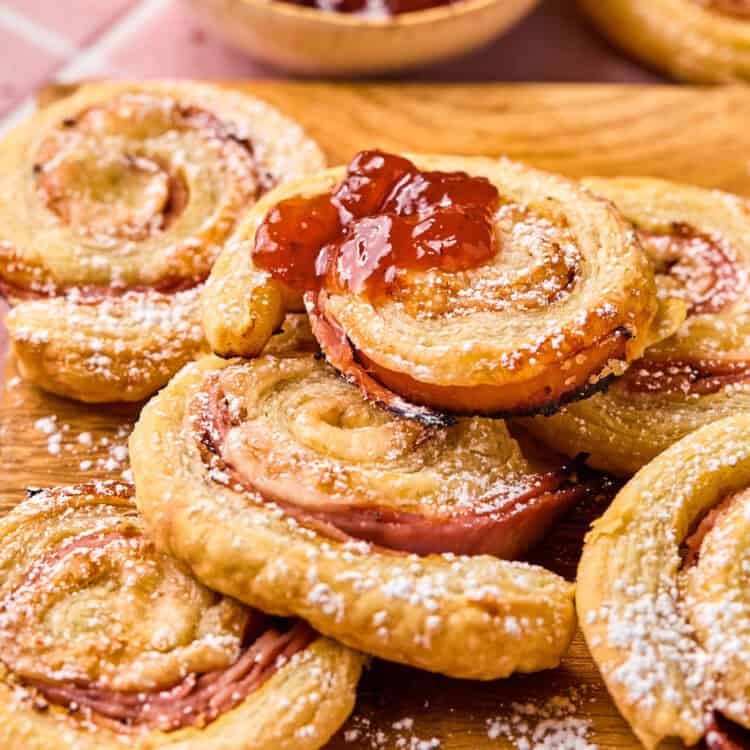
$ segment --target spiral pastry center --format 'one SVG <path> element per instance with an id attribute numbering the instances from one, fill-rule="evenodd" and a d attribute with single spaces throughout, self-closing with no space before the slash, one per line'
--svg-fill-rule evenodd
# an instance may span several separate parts
<path id="1" fill-rule="evenodd" d="M 52 152 L 55 146 L 60 147 L 38 171 L 37 186 L 47 206 L 66 224 L 81 234 L 96 237 L 108 236 L 133 241 L 141 240 L 165 230 L 180 214 L 188 201 L 187 188 L 180 174 L 172 174 L 156 160 L 131 154 L 91 154 L 78 152 L 68 144 L 48 144 L 48 152 Z"/>
<path id="2" fill-rule="evenodd" d="M 46 253 L 42 267 L 30 268 L 20 258 L 33 249 L 33 237 L 26 238 L 27 245 L 4 248 L 16 260 L 5 269 L 4 289 L 18 298 L 60 295 L 73 288 L 95 299 L 97 290 L 105 296 L 134 290 L 170 292 L 194 286 L 204 281 L 219 249 L 233 230 L 241 212 L 275 181 L 259 164 L 251 142 L 241 126 L 197 104 L 184 102 L 168 94 L 123 92 L 51 123 L 31 149 L 31 189 L 26 201 L 39 210 L 39 230 Z M 59 246 L 63 249 L 53 253 L 50 248 Z"/>
<path id="3" fill-rule="evenodd" d="M 323 403 L 300 392 L 294 399 L 297 403 L 288 413 L 290 430 L 299 443 L 307 448 L 321 453 L 325 453 L 338 460 L 358 462 L 373 462 L 381 460 L 392 460 L 397 456 L 404 456 L 418 441 L 420 429 L 403 429 L 395 420 L 373 413 L 373 408 L 368 404 L 351 403 L 350 394 L 340 393 Z"/>
<path id="4" fill-rule="evenodd" d="M 154 553 L 135 530 L 126 528 L 122 531 L 80 536 L 38 560 L 24 582 L 3 602 L 0 633 L 5 661 L 22 677 L 93 683 L 102 688 L 121 689 L 150 686 L 158 687 L 161 680 L 172 681 L 185 669 L 202 672 L 227 666 L 239 651 L 245 617 L 242 611 L 223 604 L 204 620 L 201 605 L 212 607 L 211 596 L 173 569 L 165 577 L 163 568 L 172 564 Z M 211 646 L 214 637 L 221 648 Z"/>
<path id="5" fill-rule="evenodd" d="M 414 420 L 395 417 L 363 400 L 357 388 L 341 380 L 331 368 L 309 355 L 278 357 L 266 355 L 241 365 L 229 366 L 207 377 L 189 409 L 186 425 L 200 449 L 211 477 L 222 483 L 236 482 L 260 502 L 274 503 L 290 517 L 334 539 L 356 538 L 395 550 L 418 553 L 493 554 L 511 559 L 527 548 L 550 520 L 591 488 L 573 478 L 573 470 L 553 460 L 541 471 L 530 462 L 502 422 L 477 418 L 462 420 L 447 428 L 427 427 Z"/>
<path id="6" fill-rule="evenodd" d="M 688 315 L 719 313 L 732 304 L 740 295 L 745 282 L 735 255 L 720 237 L 703 234 L 684 224 L 676 224 L 667 233 L 639 230 L 639 238 L 656 266 L 658 291 L 662 298 L 677 297 L 684 300 L 688 306 Z"/>
<path id="7" fill-rule="evenodd" d="M 169 98 L 123 95 L 108 103 L 86 110 L 77 118 L 66 119 L 42 141 L 38 148 L 34 168 L 37 189 L 44 203 L 68 226 L 82 235 L 140 241 L 166 230 L 182 213 L 190 198 L 181 152 L 165 150 L 166 142 L 196 134 L 207 145 L 219 148 L 223 156 L 252 166 L 252 147 L 248 141 L 233 133 L 215 116 L 196 107 L 182 107 Z"/>
<path id="8" fill-rule="evenodd" d="M 676 223 L 667 231 L 638 230 L 639 238 L 656 266 L 658 290 L 661 298 L 681 298 L 688 307 L 689 322 L 700 317 L 709 322 L 716 320 L 716 326 L 728 329 L 720 320 L 721 315 L 732 315 L 732 309 L 746 294 L 747 276 L 732 248 L 720 236 L 700 232 L 685 224 Z M 690 356 L 677 350 L 670 350 L 670 340 L 649 351 L 625 373 L 620 382 L 629 392 L 698 397 L 713 394 L 728 386 L 746 382 L 750 372 L 749 357 L 741 351 L 722 356 Z"/>

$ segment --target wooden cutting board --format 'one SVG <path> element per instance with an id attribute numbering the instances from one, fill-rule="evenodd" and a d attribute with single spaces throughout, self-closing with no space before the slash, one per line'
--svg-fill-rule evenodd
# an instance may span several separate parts
<path id="1" fill-rule="evenodd" d="M 332 164 L 346 161 L 361 148 L 508 156 L 572 176 L 640 174 L 668 178 L 750 194 L 750 89 L 581 85 L 349 85 L 261 82 L 233 85 L 269 101 L 300 122 L 321 143 Z M 363 679 L 355 715 L 331 743 L 329 750 L 474 750 L 513 747 L 502 734 L 530 737 L 550 706 L 573 705 L 562 712 L 590 727 L 588 742 L 601 748 L 634 748 L 639 746 L 610 700 L 579 634 L 560 669 L 491 683 L 456 681 L 377 661 Z M 0 507 L 9 507 L 24 497 L 25 487 L 120 476 L 126 465 L 121 446 L 139 408 L 130 406 L 86 407 L 45 395 L 19 381 L 12 360 L 7 363 L 0 410 Z M 577 509 L 538 550 L 534 559 L 572 579 L 586 526 L 603 509 L 601 505 Z M 526 729 L 517 722 L 512 733 L 503 724 L 519 714 L 511 703 L 532 703 Z M 544 747 L 564 748 L 559 739 Z"/>

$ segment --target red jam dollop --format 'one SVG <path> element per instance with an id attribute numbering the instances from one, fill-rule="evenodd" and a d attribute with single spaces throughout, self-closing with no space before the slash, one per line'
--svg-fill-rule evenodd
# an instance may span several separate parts
<path id="1" fill-rule="evenodd" d="M 485 264 L 495 256 L 497 251 L 493 217 L 500 204 L 499 191 L 489 180 L 459 172 L 420 171 L 410 160 L 376 151 L 363 151 L 353 159 L 342 182 L 334 192 L 308 198 L 295 197 L 282 201 L 270 210 L 257 232 L 253 254 L 254 265 L 299 291 L 313 291 L 324 288 L 332 292 L 362 294 L 375 298 L 387 295 L 389 289 L 404 272 L 437 269 L 449 272 L 459 272 Z"/>
<path id="2" fill-rule="evenodd" d="M 288 3 L 306 7 L 315 8 L 323 11 L 366 16 L 386 16 L 397 15 L 452 4 L 455 0 L 281 0 Z"/>

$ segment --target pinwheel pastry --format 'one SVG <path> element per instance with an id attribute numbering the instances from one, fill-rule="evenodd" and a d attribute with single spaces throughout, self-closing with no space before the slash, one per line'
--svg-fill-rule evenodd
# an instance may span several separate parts
<path id="1" fill-rule="evenodd" d="M 3 750 L 154 748 L 217 750 L 309 750 L 323 746 L 351 711 L 363 657 L 320 636 L 302 621 L 273 618 L 205 588 L 170 558 L 156 551 L 144 535 L 129 485 L 109 481 L 45 490 L 18 506 L 0 522 L 0 740 Z"/>
<path id="2" fill-rule="evenodd" d="M 587 186 L 612 200 L 633 223 L 642 243 L 655 265 L 660 296 L 683 300 L 689 316 L 673 336 L 649 348 L 642 359 L 638 361 L 603 394 L 597 394 L 589 400 L 569 405 L 550 419 L 536 418 L 527 425 L 537 436 L 570 455 L 587 452 L 591 465 L 621 474 L 630 474 L 692 430 L 738 411 L 750 411 L 750 289 L 747 282 L 750 265 L 750 204 L 744 199 L 724 193 L 649 178 L 590 179 Z"/>
<path id="3" fill-rule="evenodd" d="M 199 288 L 240 216 L 259 196 L 280 181 L 322 167 L 322 154 L 297 126 L 263 102 L 213 86 L 188 83 L 94 83 L 43 109 L 8 135 L 0 146 L 0 289 L 16 306 L 8 318 L 9 334 L 23 374 L 36 384 L 54 393 L 89 402 L 142 400 L 159 388 L 204 346 L 199 307 Z"/>
<path id="4" fill-rule="evenodd" d="M 547 411 L 601 387 L 613 373 L 620 373 L 655 336 L 656 289 L 650 264 L 613 207 L 570 182 L 505 160 L 431 156 L 407 158 L 376 152 L 360 152 L 349 165 L 286 184 L 263 198 L 248 215 L 217 261 L 203 295 L 203 319 L 210 345 L 221 356 L 255 356 L 287 310 L 307 309 L 317 338 L 327 359 L 379 406 L 439 425 L 442 413 L 501 415 Z"/>
<path id="5" fill-rule="evenodd" d="M 568 465 L 534 453 L 512 437 L 502 421 L 465 417 L 449 427 L 428 426 L 378 409 L 317 356 L 302 352 L 230 360 L 208 357 L 186 366 L 144 409 L 129 443 L 138 503 L 157 546 L 185 563 L 204 584 L 277 615 L 303 617 L 321 632 L 370 654 L 457 677 L 489 679 L 556 666 L 575 630 L 571 584 L 541 567 L 498 559 L 517 556 L 540 537 L 549 524 L 591 487 Z"/>
<path id="6" fill-rule="evenodd" d="M 636 474 L 588 535 L 578 573 L 577 605 L 583 631 L 590 650 L 620 711 L 647 748 L 655 748 L 665 737 L 678 737 L 691 746 L 704 736 L 709 750 L 735 750 L 750 747 L 750 673 L 747 666 L 750 658 L 750 415 L 742 414 L 707 425 L 678 442 Z"/>
<path id="7" fill-rule="evenodd" d="M 698 82 L 724 82 L 750 79 L 750 2 L 746 0 L 605 0 L 579 0 L 580 5 L 592 20 L 610 39 L 635 56 L 679 79 Z"/>

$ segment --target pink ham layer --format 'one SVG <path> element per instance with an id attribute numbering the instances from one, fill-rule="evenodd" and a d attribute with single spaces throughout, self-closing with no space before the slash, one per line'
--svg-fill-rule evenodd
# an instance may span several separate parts
<path id="1" fill-rule="evenodd" d="M 154 691 L 120 691 L 69 682 L 48 682 L 38 679 L 20 679 L 33 688 L 48 702 L 84 712 L 91 719 L 120 730 L 144 726 L 164 731 L 171 731 L 188 726 L 204 726 L 242 702 L 295 654 L 308 646 L 317 635 L 305 622 L 295 620 L 288 630 L 282 631 L 269 626 L 268 616 L 250 608 L 244 635 L 245 645 L 239 658 L 227 668 L 200 675 L 190 674 L 171 688 Z M 46 565 L 58 562 L 68 554 L 82 548 L 103 549 L 112 541 L 120 538 L 118 534 L 94 534 L 79 537 L 54 550 L 35 567 L 25 583 L 33 585 Z M 0 608 L 13 607 L 13 592 Z"/>
<path id="2" fill-rule="evenodd" d="M 217 385 L 203 404 L 197 422 L 203 444 L 231 473 L 235 481 L 281 508 L 286 515 L 330 538 L 363 540 L 391 550 L 422 555 L 448 553 L 467 555 L 487 554 L 506 559 L 518 559 L 543 537 L 551 525 L 577 501 L 594 490 L 596 485 L 594 481 L 569 484 L 572 467 L 563 465 L 557 469 L 530 479 L 527 487 L 501 501 L 489 495 L 476 500 L 484 506 L 495 502 L 496 507 L 486 511 L 462 509 L 455 513 L 427 515 L 364 503 L 355 499 L 350 502 L 334 502 L 321 493 L 305 488 L 306 494 L 314 496 L 302 506 L 293 499 L 300 490 L 293 481 L 270 479 L 260 476 L 250 476 L 227 460 L 223 446 L 226 435 L 232 426 L 230 416 Z"/>

